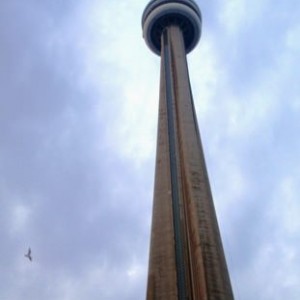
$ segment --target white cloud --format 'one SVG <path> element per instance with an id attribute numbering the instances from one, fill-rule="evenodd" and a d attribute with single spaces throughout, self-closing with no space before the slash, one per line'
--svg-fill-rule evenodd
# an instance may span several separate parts
<path id="1" fill-rule="evenodd" d="M 17 204 L 12 207 L 12 213 L 11 217 L 12 223 L 10 227 L 14 234 L 19 233 L 26 230 L 26 226 L 27 226 L 31 216 L 32 210 L 31 208 L 21 203 Z"/>
<path id="2" fill-rule="evenodd" d="M 254 25 L 254 22 L 258 19 L 264 16 L 264 13 L 270 12 L 269 7 L 270 4 L 268 0 L 256 1 L 251 1 L 251 3 L 245 0 L 229 0 L 220 4 L 221 6 L 219 10 L 219 20 L 225 31 L 229 36 L 236 37 L 240 33 L 246 28 Z"/>
<path id="3" fill-rule="evenodd" d="M 286 36 L 286 45 L 290 50 L 295 51 L 299 51 L 300 49 L 300 45 L 299 38 L 298 38 L 300 34 L 300 26 L 298 25 L 296 25 L 288 30 Z"/>
<path id="4" fill-rule="evenodd" d="M 159 84 L 159 57 L 152 54 L 143 41 L 140 20 L 146 1 L 41 1 L 28 1 L 25 5 L 13 0 L 0 3 L 1 68 L 0 113 L 0 221 L 0 237 L 3 242 L 0 251 L 0 299 L 38 299 L 142 299 L 145 295 L 154 165 Z M 282 299 L 297 300 L 299 295 L 298 278 L 299 257 L 298 253 L 299 209 L 297 198 L 299 191 L 298 165 L 299 157 L 299 79 L 298 4 L 276 4 L 264 1 L 203 2 L 203 35 L 199 45 L 189 56 L 190 77 L 212 186 L 237 299 Z M 23 257 L 28 245 L 32 247 L 34 260 L 31 264 Z"/>
<path id="5" fill-rule="evenodd" d="M 299 178 L 295 177 L 288 176 L 281 179 L 281 181 L 277 188 L 274 192 L 273 199 L 273 203 L 272 211 L 270 212 L 273 216 L 281 225 L 282 234 L 294 236 L 296 236 L 300 230 L 300 221 L 299 217 L 300 213 L 300 204 L 298 200 L 298 187 L 300 183 Z"/>

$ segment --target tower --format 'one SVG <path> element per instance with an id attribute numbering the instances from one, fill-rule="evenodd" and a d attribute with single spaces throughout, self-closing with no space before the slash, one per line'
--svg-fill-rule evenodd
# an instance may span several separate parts
<path id="1" fill-rule="evenodd" d="M 147 300 L 233 300 L 233 295 L 223 249 L 204 159 L 190 84 L 186 56 L 196 45 L 200 38 L 202 20 L 200 11 L 196 3 L 192 0 L 151 0 L 146 7 L 142 17 L 143 36 L 150 49 L 155 53 L 161 56 L 161 67 L 159 113 L 156 161 L 154 195 L 147 293 Z"/>

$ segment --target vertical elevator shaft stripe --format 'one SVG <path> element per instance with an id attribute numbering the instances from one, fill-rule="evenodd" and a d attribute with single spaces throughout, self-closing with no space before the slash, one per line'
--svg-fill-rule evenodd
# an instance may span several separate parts
<path id="1" fill-rule="evenodd" d="M 174 231 L 175 247 L 176 267 L 178 291 L 178 299 L 182 300 L 186 299 L 187 295 L 186 290 L 184 258 L 183 252 L 181 231 L 180 216 L 179 190 L 178 181 L 178 177 L 176 157 L 176 138 L 174 124 L 173 106 L 174 102 L 173 93 L 174 84 L 173 86 L 172 73 L 171 60 L 170 58 L 171 54 L 168 37 L 168 28 L 166 28 L 163 33 L 163 43 L 164 63 L 166 86 L 166 93 L 167 111 L 169 146 L 170 165 L 171 181 L 172 198 L 173 220 Z"/>

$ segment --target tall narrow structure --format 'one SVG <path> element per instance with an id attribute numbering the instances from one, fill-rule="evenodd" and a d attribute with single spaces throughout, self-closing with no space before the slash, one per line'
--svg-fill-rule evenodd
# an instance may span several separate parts
<path id="1" fill-rule="evenodd" d="M 152 0 L 145 8 L 142 19 L 143 35 L 148 46 L 155 53 L 161 56 L 161 72 L 159 114 L 153 210 L 147 293 L 147 300 L 233 300 L 233 295 L 223 249 L 204 159 L 190 84 L 186 56 L 196 45 L 200 38 L 201 32 L 201 13 L 196 3 L 191 0 Z"/>

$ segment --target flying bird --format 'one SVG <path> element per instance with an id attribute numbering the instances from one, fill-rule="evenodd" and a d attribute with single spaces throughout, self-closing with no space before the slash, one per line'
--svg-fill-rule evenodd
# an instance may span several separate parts
<path id="1" fill-rule="evenodd" d="M 29 248 L 28 251 L 28 253 L 23 256 L 27 257 L 30 261 L 32 261 L 31 250 L 31 248 Z"/>

